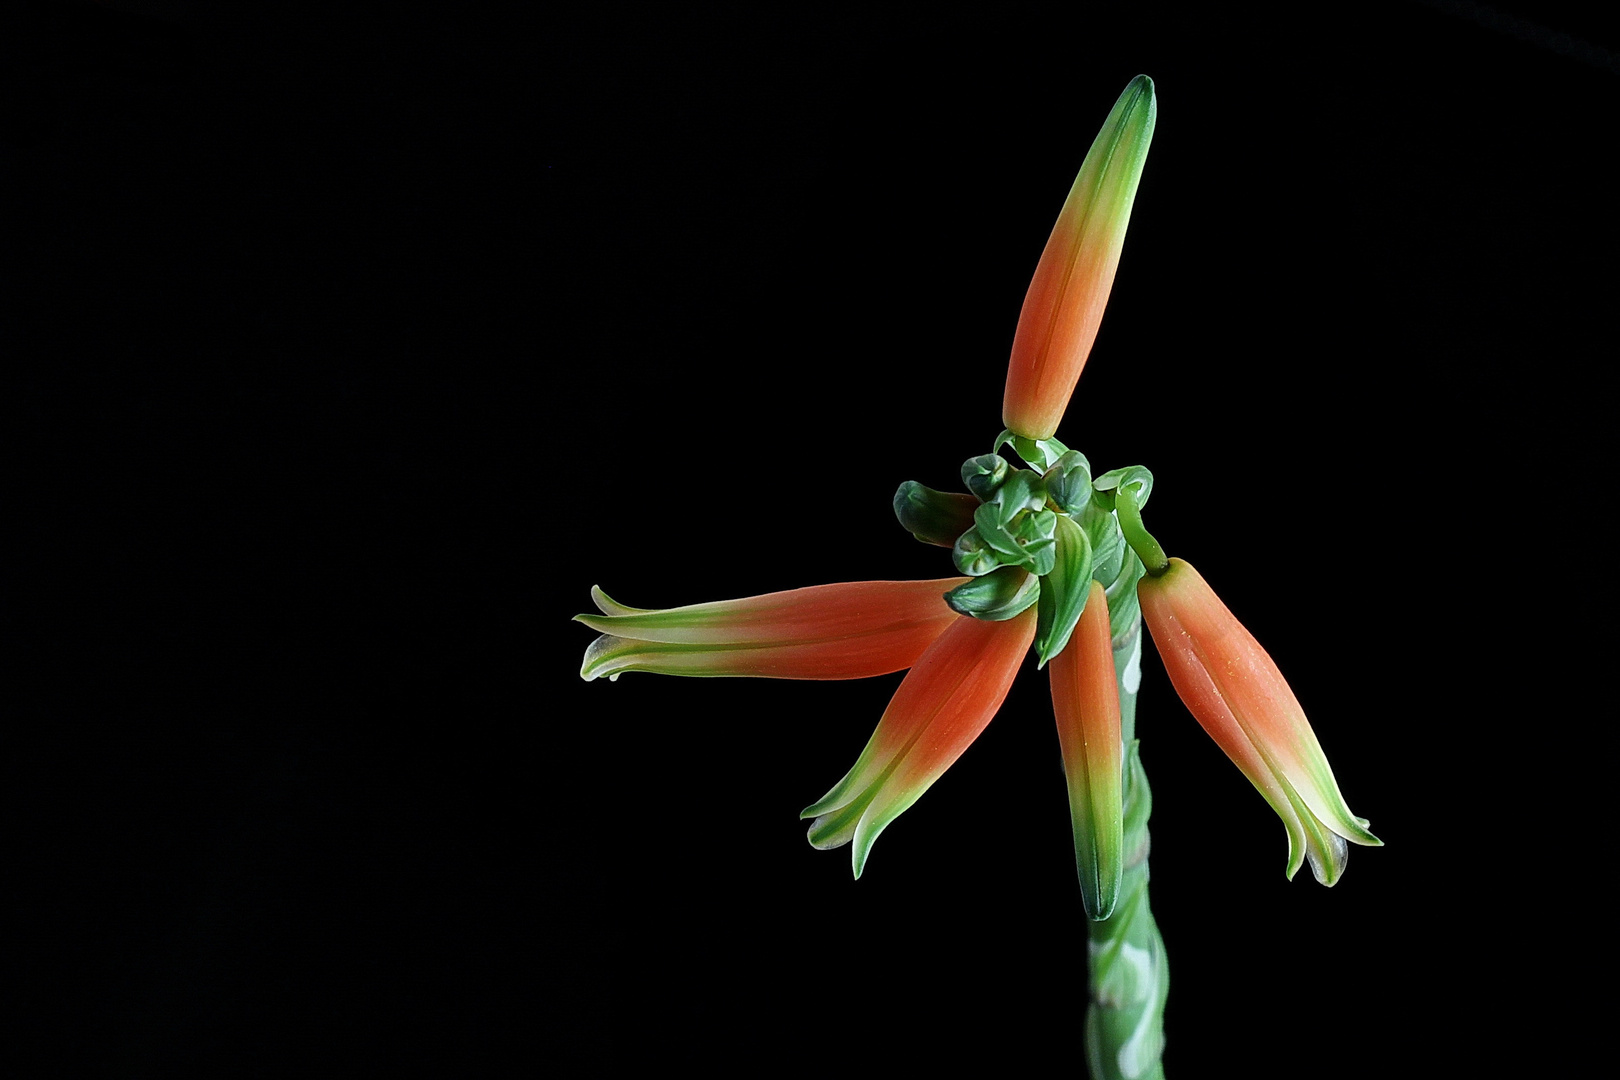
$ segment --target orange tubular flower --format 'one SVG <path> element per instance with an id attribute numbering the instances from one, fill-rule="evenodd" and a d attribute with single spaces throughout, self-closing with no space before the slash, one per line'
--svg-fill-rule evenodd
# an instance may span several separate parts
<path id="1" fill-rule="evenodd" d="M 1156 103 L 1152 79 L 1137 75 L 1125 89 L 1090 148 L 1042 254 L 1024 302 L 1014 338 L 1004 396 L 1003 422 L 1013 433 L 1032 439 L 1047 440 L 1055 433 L 1095 339 L 1115 275 L 1131 211 L 1155 125 Z"/>
<path id="2" fill-rule="evenodd" d="M 872 845 L 882 830 L 920 797 L 949 768 L 990 722 L 1006 697 L 1036 630 L 1036 610 L 1032 607 L 1010 620 L 990 622 L 965 617 L 948 628 L 915 663 L 889 704 L 867 746 L 849 772 L 824 798 L 801 812 L 801 818 L 814 818 L 808 833 L 811 844 L 821 850 L 852 843 L 853 876 L 860 877 Z"/>
<path id="3" fill-rule="evenodd" d="M 1189 710 L 1282 818 L 1291 844 L 1287 872 L 1290 879 L 1307 857 L 1318 881 L 1331 887 L 1342 874 L 1348 853 L 1347 841 L 1366 846 L 1383 845 L 1367 828 L 1368 822 L 1351 814 L 1320 745 L 1296 699 L 1270 656 L 1236 619 L 1191 565 L 1173 557 L 1163 574 L 1143 578 L 1137 586 L 1141 610 L 1175 688 Z"/>
<path id="4" fill-rule="evenodd" d="M 1106 919 L 1115 907 L 1122 873 L 1123 839 L 1123 752 L 1121 717 L 1107 603 L 1102 585 L 1092 580 L 1087 602 L 1070 643 L 1050 663 L 1051 692 L 1068 788 L 1076 860 L 1083 901 L 1088 915 L 1092 920 Z"/>
<path id="5" fill-rule="evenodd" d="M 944 601 L 943 593 L 970 580 L 962 577 L 932 580 L 852 582 L 809 587 L 741 599 L 662 610 L 637 609 L 616 603 L 597 587 L 591 593 L 602 615 L 579 615 L 575 619 L 602 633 L 587 649 L 580 675 L 587 681 L 637 671 L 696 676 L 748 676 L 820 680 L 857 679 L 891 673 L 911 666 L 942 633 L 960 618 Z"/>

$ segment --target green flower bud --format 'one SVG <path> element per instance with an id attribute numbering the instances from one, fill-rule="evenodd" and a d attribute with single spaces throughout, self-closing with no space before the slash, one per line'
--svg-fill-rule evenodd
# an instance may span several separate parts
<path id="1" fill-rule="evenodd" d="M 965 583 L 944 594 L 944 599 L 951 608 L 961 614 L 984 621 L 1004 621 L 1020 614 L 1037 602 L 1041 592 L 1041 583 L 1038 577 L 1020 568 L 1005 566 L 993 572 Z"/>
<path id="2" fill-rule="evenodd" d="M 1049 510 L 1027 514 L 1016 523 L 1013 535 L 1027 557 L 1029 570 L 1040 577 L 1052 572 L 1057 557 L 1055 530 L 1061 515 Z"/>
<path id="3" fill-rule="evenodd" d="M 981 501 L 988 502 L 1005 480 L 1010 468 L 1009 463 L 997 454 L 992 453 L 972 458 L 964 463 L 961 471 L 962 479 L 971 492 Z"/>
<path id="4" fill-rule="evenodd" d="M 1042 476 L 1029 470 L 1016 469 L 1010 471 L 1005 480 L 988 503 L 995 511 L 995 518 L 1002 526 L 1010 523 L 1016 515 L 1024 511 L 1038 511 L 1044 509 L 1048 496 Z"/>
<path id="5" fill-rule="evenodd" d="M 1001 563 L 996 552 L 987 545 L 976 528 L 970 528 L 960 535 L 953 546 L 953 562 L 960 573 L 975 577 L 982 576 L 996 569 Z"/>
<path id="6" fill-rule="evenodd" d="M 905 481 L 898 489 L 893 500 L 893 509 L 901 525 L 921 542 L 951 548 L 959 536 L 973 525 L 973 513 L 979 503 L 972 495 L 937 491 L 914 481 Z"/>
<path id="7" fill-rule="evenodd" d="M 1012 531 L 1001 519 L 998 504 L 988 503 L 977 508 L 974 517 L 974 531 L 981 542 L 1000 556 L 1000 561 L 1009 564 L 1018 564 L 1025 561 L 1025 553 Z"/>
<path id="8" fill-rule="evenodd" d="M 1043 478 L 1050 498 L 1064 512 L 1071 515 L 1080 515 L 1091 505 L 1092 488 L 1089 462 L 1079 451 L 1067 451 L 1048 469 Z"/>

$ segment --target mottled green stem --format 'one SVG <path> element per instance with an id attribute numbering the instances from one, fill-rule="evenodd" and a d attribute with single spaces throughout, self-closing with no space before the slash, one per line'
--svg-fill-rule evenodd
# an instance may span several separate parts
<path id="1" fill-rule="evenodd" d="M 1092 995 L 1086 1018 L 1086 1048 L 1092 1080 L 1163 1080 L 1163 1015 L 1168 993 L 1168 968 L 1164 944 L 1151 913 L 1148 896 L 1149 819 L 1152 795 L 1140 759 L 1134 731 L 1136 693 L 1140 680 L 1142 629 L 1139 615 L 1127 631 L 1114 639 L 1114 657 L 1121 712 L 1122 736 L 1126 747 L 1124 797 L 1124 870 L 1117 905 L 1110 919 L 1090 923 L 1089 955 Z"/>

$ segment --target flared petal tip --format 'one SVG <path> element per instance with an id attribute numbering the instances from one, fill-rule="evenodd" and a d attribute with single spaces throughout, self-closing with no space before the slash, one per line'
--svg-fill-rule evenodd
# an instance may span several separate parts
<path id="1" fill-rule="evenodd" d="M 1381 847 L 1385 846 L 1382 840 L 1370 832 L 1368 819 L 1358 817 L 1353 819 L 1354 823 L 1359 827 L 1353 834 L 1344 837 L 1352 843 L 1368 847 Z"/>
<path id="2" fill-rule="evenodd" d="M 1345 839 L 1334 833 L 1325 833 L 1326 846 L 1322 848 L 1313 843 L 1307 849 L 1306 855 L 1316 881 L 1326 887 L 1333 887 L 1342 877 L 1347 865 L 1349 846 Z"/>
<path id="3" fill-rule="evenodd" d="M 815 817 L 807 832 L 808 842 L 818 850 L 830 850 L 851 844 L 851 865 L 853 878 L 858 881 L 862 875 L 872 844 L 883 825 L 873 826 L 864 811 L 864 803 L 832 809 Z M 815 807 L 806 810 L 801 816 L 807 816 Z"/>
<path id="4" fill-rule="evenodd" d="M 853 838 L 862 813 L 862 807 L 845 805 L 828 807 L 823 802 L 801 812 L 801 820 L 814 817 L 807 831 L 807 838 L 811 846 L 819 850 L 830 850 L 849 844 Z"/>
<path id="5" fill-rule="evenodd" d="M 1347 866 L 1351 844 L 1369 847 L 1383 847 L 1383 842 L 1366 830 L 1364 823 L 1355 836 L 1347 836 L 1326 828 L 1307 828 L 1304 835 L 1303 851 L 1291 849 L 1288 876 L 1291 881 L 1302 861 L 1308 862 L 1316 881 L 1326 887 L 1333 887 L 1342 878 Z"/>
<path id="6" fill-rule="evenodd" d="M 831 850 L 849 843 L 850 835 L 835 822 L 829 820 L 831 815 L 817 816 L 807 830 L 807 839 L 811 846 L 818 850 Z"/>
<path id="7" fill-rule="evenodd" d="M 812 847 L 818 850 L 830 850 L 850 844 L 855 839 L 861 816 L 858 810 L 852 812 L 846 807 L 817 816 L 807 831 L 807 838 Z M 852 849 L 852 878 L 858 881 L 862 875 L 870 843 L 855 843 Z M 801 817 L 808 815 L 808 809 Z"/>
<path id="8" fill-rule="evenodd" d="M 622 604 L 609 597 L 601 587 L 593 584 L 591 591 L 592 601 L 603 615 L 618 616 L 641 614 L 648 614 L 650 609 L 641 609 Z"/>
<path id="9" fill-rule="evenodd" d="M 586 683 L 603 677 L 614 683 L 624 671 L 634 669 L 638 660 L 632 650 L 637 643 L 608 634 L 602 634 L 592 642 L 586 651 L 580 669 L 580 676 Z M 582 616 L 575 619 L 582 620 L 590 617 Z"/>

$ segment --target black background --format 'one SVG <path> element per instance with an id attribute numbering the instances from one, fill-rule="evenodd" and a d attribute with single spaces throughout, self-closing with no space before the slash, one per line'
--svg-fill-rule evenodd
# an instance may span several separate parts
<path id="1" fill-rule="evenodd" d="M 257 5 L 222 15 L 177 2 L 33 6 L 4 38 L 5 319 L 12 485 L 14 706 L 3 760 L 15 984 L 27 988 L 46 1054 L 122 1076 L 165 1076 L 186 1065 L 360 1076 L 417 1064 L 476 1076 L 511 1067 L 681 1061 L 767 1073 L 792 1065 L 992 1057 L 1017 1072 L 1060 1054 L 1079 1072 L 1086 946 L 1044 677 L 1026 671 L 996 722 L 927 796 L 885 833 L 858 884 L 844 852 L 811 851 L 796 816 L 849 768 L 900 676 L 855 683 L 576 678 L 592 582 L 633 606 L 669 606 L 841 580 L 948 576 L 948 556 L 906 537 L 887 509 L 901 479 L 943 487 L 997 432 L 1005 359 L 1025 285 L 1086 146 L 1131 75 L 1156 78 L 1160 119 L 1107 317 L 1061 433 L 1100 469 L 1142 462 L 1158 477 L 1148 525 L 1201 571 L 1276 657 L 1310 713 L 1350 802 L 1389 846 L 1356 851 L 1339 887 L 1284 881 L 1282 826 L 1186 714 L 1150 654 L 1138 722 L 1155 799 L 1152 897 L 1173 965 L 1166 1063 L 1172 1075 L 1338 1075 L 1494 1061 L 1532 1047 L 1551 1076 L 1580 1024 L 1560 972 L 1592 946 L 1579 883 L 1602 827 L 1583 802 L 1598 746 L 1559 688 L 1588 681 L 1560 626 L 1601 606 L 1606 582 L 1580 484 L 1607 463 L 1614 175 L 1608 164 L 1620 79 L 1613 26 L 1556 6 L 1386 3 L 1320 13 L 1076 5 L 1048 11 L 768 13 L 746 7 L 497 14 L 451 5 Z"/>

